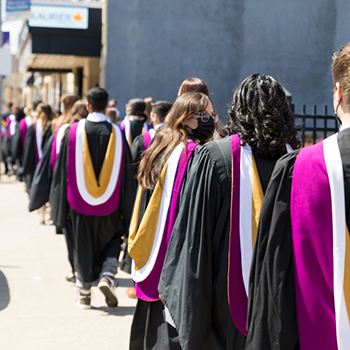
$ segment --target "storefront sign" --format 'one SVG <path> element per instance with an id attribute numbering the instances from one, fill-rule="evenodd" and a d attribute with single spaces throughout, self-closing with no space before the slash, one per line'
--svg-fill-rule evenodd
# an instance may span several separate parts
<path id="1" fill-rule="evenodd" d="M 31 3 L 30 0 L 6 0 L 6 17 L 5 15 L 6 20 L 25 19 L 29 19 L 31 14 L 30 13 L 30 7 Z"/>
<path id="2" fill-rule="evenodd" d="M 29 21 L 29 26 L 32 27 L 60 28 L 71 29 L 88 29 L 88 14 L 89 10 L 87 8 L 79 7 L 48 6 L 42 6 L 32 5 L 31 8 L 32 16 Z"/>
<path id="3" fill-rule="evenodd" d="M 30 9 L 30 0 L 7 0 L 6 3 L 6 10 L 7 12 L 18 11 L 29 11 Z"/>
<path id="4" fill-rule="evenodd" d="M 102 8 L 102 0 L 50 0 L 31 0 L 31 4 L 34 5 L 43 5 L 64 6 L 76 6 L 74 7 L 80 6 L 90 8 Z"/>

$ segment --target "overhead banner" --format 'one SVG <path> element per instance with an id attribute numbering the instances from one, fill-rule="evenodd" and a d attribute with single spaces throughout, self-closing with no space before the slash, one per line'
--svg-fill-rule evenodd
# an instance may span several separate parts
<path id="1" fill-rule="evenodd" d="M 101 0 L 97 1 L 85 0 L 56 0 L 31 0 L 31 4 L 34 5 L 43 5 L 64 6 L 73 6 L 77 7 L 77 6 L 81 7 L 94 8 L 102 8 L 102 2 Z"/>
<path id="2" fill-rule="evenodd" d="M 7 0 L 6 3 L 6 11 L 8 12 L 25 11 L 29 11 L 30 9 L 31 1 L 29 0 Z"/>
<path id="3" fill-rule="evenodd" d="M 29 0 L 6 0 L 6 20 L 25 19 L 31 18 L 30 17 L 30 9 L 31 1 Z"/>
<path id="4" fill-rule="evenodd" d="M 46 6 L 32 5 L 31 8 L 32 15 L 28 23 L 30 27 L 60 28 L 69 29 L 88 29 L 88 16 L 89 12 L 88 8 L 78 7 L 50 6 Z"/>

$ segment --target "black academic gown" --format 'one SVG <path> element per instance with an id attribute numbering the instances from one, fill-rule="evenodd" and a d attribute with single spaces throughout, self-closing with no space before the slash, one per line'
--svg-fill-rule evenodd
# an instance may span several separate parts
<path id="1" fill-rule="evenodd" d="M 134 173 L 135 181 L 136 181 L 137 174 L 137 170 L 141 159 L 141 157 L 144 151 L 144 140 L 142 134 L 139 134 L 134 140 L 130 149 L 131 153 L 132 164 L 135 170 L 135 175 Z M 123 256 L 120 265 L 121 270 L 127 273 L 131 274 L 131 266 L 132 260 L 129 255 L 128 252 L 128 248 L 126 243 L 123 250 Z M 144 213 L 144 211 L 141 212 Z"/>
<path id="2" fill-rule="evenodd" d="M 164 304 L 159 300 L 150 302 L 138 299 L 131 328 L 130 341 L 130 350 L 181 350 L 177 330 L 165 321 Z M 140 224 L 152 194 L 152 191 L 148 190 L 144 190 L 142 195 L 139 219 L 139 224 Z M 188 162 L 185 175 L 181 187 L 180 198 L 179 202 L 181 203 L 182 197 L 188 174 L 193 162 L 194 157 L 200 148 L 198 145 L 193 152 Z"/>
<path id="3" fill-rule="evenodd" d="M 37 165 L 34 174 L 30 190 L 29 212 L 31 212 L 38 209 L 44 205 L 49 201 L 49 197 L 52 178 L 51 152 L 55 134 L 53 133 L 47 142 L 43 151 L 43 156 Z M 69 217 L 65 226 L 59 229 L 56 226 L 56 233 L 61 234 L 63 233 L 65 237 L 68 254 L 68 259 L 72 267 L 73 272 L 74 270 L 74 258 L 73 254 L 75 247 L 74 239 L 72 229 L 72 225 Z"/>
<path id="4" fill-rule="evenodd" d="M 51 155 L 52 146 L 54 138 L 54 135 L 52 135 L 47 142 L 43 151 L 43 156 L 40 160 L 35 169 L 32 182 L 30 193 L 29 212 L 33 211 L 40 208 L 48 202 L 52 176 Z"/>
<path id="5" fill-rule="evenodd" d="M 134 167 L 135 171 L 135 180 L 137 176 L 138 167 L 140 163 L 142 157 L 145 151 L 144 146 L 144 141 L 143 134 L 139 134 L 141 135 L 136 136 L 132 143 L 130 150 L 131 151 L 132 163 Z M 120 267 L 124 272 L 131 273 L 131 266 L 132 260 L 129 255 L 128 252 L 127 248 L 127 244 L 126 243 L 124 250 L 124 254 L 121 262 Z"/>
<path id="6" fill-rule="evenodd" d="M 35 137 L 36 137 L 35 133 L 34 124 L 29 127 L 26 138 L 23 154 L 21 174 L 25 176 L 26 188 L 27 193 L 30 194 L 31 185 L 36 167 L 35 150 Z M 46 125 L 43 135 L 42 148 L 44 151 L 45 146 L 52 134 L 52 127 L 51 122 Z"/>
<path id="7" fill-rule="evenodd" d="M 184 192 L 178 216 L 172 232 L 158 289 L 162 299 L 168 307 L 179 334 L 180 344 L 183 350 L 201 349 L 216 350 L 239 350 L 244 349 L 246 337 L 238 331 L 233 322 L 229 309 L 227 292 L 228 254 L 230 227 L 232 153 L 231 152 L 231 136 L 221 140 L 210 142 L 203 146 L 194 160 Z M 258 157 L 255 158 L 263 191 L 266 189 L 275 161 Z"/>
<path id="8" fill-rule="evenodd" d="M 139 164 L 145 151 L 145 147 L 144 138 L 143 134 L 139 134 L 141 135 L 136 136 L 133 140 L 131 148 L 131 154 L 133 162 L 136 166 L 136 168 Z M 155 129 L 156 131 L 157 132 L 163 125 L 164 124 L 159 124 L 159 127 Z M 152 141 L 153 140 L 151 140 L 150 145 Z"/>
<path id="9" fill-rule="evenodd" d="M 131 142 L 133 142 L 136 137 L 141 134 L 144 126 L 144 122 L 146 121 L 140 120 L 130 120 L 130 130 L 132 139 Z"/>
<path id="10" fill-rule="evenodd" d="M 68 215 L 71 220 L 75 244 L 74 261 L 74 267 L 79 276 L 80 280 L 84 283 L 92 282 L 98 278 L 102 267 L 103 261 L 108 257 L 119 257 L 121 243 L 123 234 L 128 235 L 128 229 L 131 217 L 135 194 L 135 181 L 133 180 L 134 170 L 131 165 L 131 158 L 129 148 L 124 138 L 124 154 L 119 205 L 115 211 L 105 216 L 89 216 L 81 214 L 73 210 L 69 205 L 67 199 L 67 188 L 66 184 L 67 174 L 68 137 L 70 128 L 67 128 L 57 160 L 51 186 L 50 196 L 49 200 L 52 208 L 51 214 L 55 225 L 59 228 L 65 227 Z M 101 122 L 97 123 L 87 120 L 85 127 L 91 158 L 97 179 L 101 170 L 110 137 L 112 125 L 107 122 Z"/>
<path id="11" fill-rule="evenodd" d="M 23 145 L 21 135 L 20 127 L 20 122 L 18 122 L 16 126 L 16 132 L 13 138 L 11 146 L 11 160 L 12 164 L 16 164 L 16 172 L 17 180 L 21 181 L 23 180 L 22 171 L 22 162 L 21 162 L 23 151 Z"/>
<path id="12" fill-rule="evenodd" d="M 300 350 L 296 309 L 294 274 L 293 245 L 290 208 L 291 190 L 294 164 L 299 151 L 296 151 L 281 158 L 277 163 L 268 188 L 265 197 L 261 211 L 261 216 L 251 269 L 249 293 L 250 297 L 249 302 L 247 350 L 264 350 L 268 349 L 285 350 Z M 338 133 L 338 141 L 344 172 L 346 219 L 348 227 L 350 223 L 350 128 Z"/>
<path id="13" fill-rule="evenodd" d="M 131 148 L 131 154 L 133 162 L 137 167 L 145 150 L 144 149 L 144 141 L 143 134 L 140 134 L 134 139 Z"/>

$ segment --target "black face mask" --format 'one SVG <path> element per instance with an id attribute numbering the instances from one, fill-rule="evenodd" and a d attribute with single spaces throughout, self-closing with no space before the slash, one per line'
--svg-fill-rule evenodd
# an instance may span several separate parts
<path id="1" fill-rule="evenodd" d="M 200 140 L 202 142 L 209 140 L 213 135 L 215 127 L 215 124 L 213 118 L 210 118 L 207 122 L 203 122 L 200 117 L 197 120 L 198 126 L 195 130 L 187 126 L 191 131 L 191 135 L 196 139 Z"/>

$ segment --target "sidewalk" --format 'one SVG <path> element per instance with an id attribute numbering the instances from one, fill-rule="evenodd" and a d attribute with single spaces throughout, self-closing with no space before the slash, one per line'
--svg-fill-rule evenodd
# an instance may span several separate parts
<path id="1" fill-rule="evenodd" d="M 67 252 L 63 235 L 56 235 L 54 226 L 46 225 L 39 225 L 39 216 L 36 212 L 28 213 L 28 197 L 24 190 L 24 184 L 16 181 L 14 176 L 8 177 L 1 174 L 0 187 L 0 350 L 54 350 L 83 349 L 124 350 L 128 349 L 130 328 L 136 300 L 129 299 L 126 295 L 126 288 L 133 285 L 129 275 L 119 271 L 117 277 L 119 284 L 117 291 L 119 306 L 114 309 L 106 306 L 104 297 L 97 287 L 92 287 L 92 310 L 81 310 L 74 305 L 76 290 L 75 285 L 64 280 L 70 268 L 67 258 Z"/>

